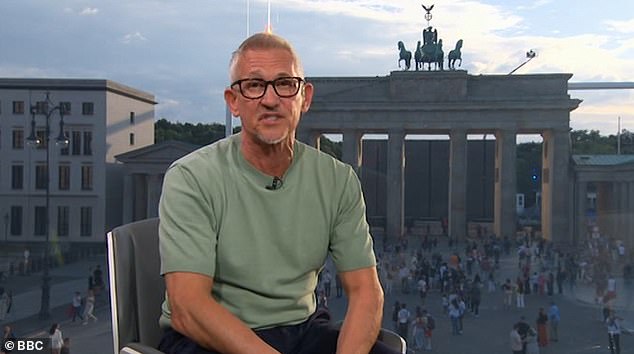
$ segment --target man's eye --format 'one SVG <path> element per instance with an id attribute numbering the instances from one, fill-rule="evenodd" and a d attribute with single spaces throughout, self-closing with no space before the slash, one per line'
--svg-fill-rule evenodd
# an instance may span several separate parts
<path id="1" fill-rule="evenodd" d="M 258 89 L 264 87 L 264 82 L 260 81 L 252 80 L 254 81 L 248 81 L 244 82 L 245 86 L 245 88 L 250 89 Z"/>
<path id="2" fill-rule="evenodd" d="M 276 86 L 279 87 L 290 87 L 294 86 L 294 80 L 290 79 L 282 79 L 276 81 Z"/>

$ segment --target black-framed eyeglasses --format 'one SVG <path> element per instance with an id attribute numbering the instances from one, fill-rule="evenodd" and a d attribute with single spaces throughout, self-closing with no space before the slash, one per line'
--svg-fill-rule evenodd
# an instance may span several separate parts
<path id="1" fill-rule="evenodd" d="M 248 99 L 258 99 L 264 96 L 269 85 L 271 85 L 278 96 L 284 98 L 290 98 L 296 96 L 305 80 L 299 77 L 281 77 L 273 80 L 266 80 L 254 78 L 241 79 L 231 83 L 230 87 L 238 86 L 241 94 Z"/>

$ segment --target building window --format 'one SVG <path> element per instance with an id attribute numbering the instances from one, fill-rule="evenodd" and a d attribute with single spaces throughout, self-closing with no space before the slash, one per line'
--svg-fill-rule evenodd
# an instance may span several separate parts
<path id="1" fill-rule="evenodd" d="M 83 154 L 88 156 L 92 155 L 92 146 L 91 148 L 92 142 L 92 132 L 88 131 L 84 131 L 86 132 L 83 132 Z"/>
<path id="2" fill-rule="evenodd" d="M 93 166 L 89 165 L 85 165 L 81 167 L 81 174 L 82 180 L 81 189 L 84 190 L 92 190 L 93 188 Z"/>
<path id="3" fill-rule="evenodd" d="M 134 145 L 135 143 L 135 137 L 134 133 L 130 133 L 129 136 L 129 143 L 130 145 Z"/>
<path id="4" fill-rule="evenodd" d="M 58 206 L 57 211 L 58 211 L 57 220 L 57 234 L 61 237 L 65 237 L 69 235 L 69 206 Z"/>
<path id="5" fill-rule="evenodd" d="M 13 139 L 12 142 L 13 149 L 23 149 L 24 147 L 24 131 L 21 129 L 16 129 L 12 131 L 12 135 Z"/>
<path id="6" fill-rule="evenodd" d="M 36 175 L 35 188 L 38 189 L 46 189 L 48 184 L 47 177 L 47 166 L 45 165 L 36 165 Z"/>
<path id="7" fill-rule="evenodd" d="M 48 111 L 48 102 L 44 101 L 38 101 L 35 106 L 34 113 L 37 114 L 46 114 Z"/>
<path id="8" fill-rule="evenodd" d="M 58 170 L 59 176 L 59 181 L 58 186 L 59 190 L 69 190 L 70 188 L 70 166 L 68 165 L 60 165 Z"/>
<path id="9" fill-rule="evenodd" d="M 72 143 L 72 155 L 80 155 L 81 153 L 81 132 L 79 131 L 73 131 L 72 134 L 71 145 Z"/>
<path id="10" fill-rule="evenodd" d="M 22 235 L 22 220 L 23 216 L 22 207 L 20 206 L 12 206 L 11 209 L 11 222 L 10 229 L 11 235 L 15 236 L 19 236 Z"/>
<path id="11" fill-rule="evenodd" d="M 93 115 L 94 113 L 94 103 L 92 102 L 83 102 L 82 105 L 82 115 Z"/>
<path id="12" fill-rule="evenodd" d="M 135 112 L 130 112 L 130 124 L 133 125 L 135 124 Z"/>
<path id="13" fill-rule="evenodd" d="M 35 206 L 35 210 L 34 217 L 35 215 L 34 235 L 37 236 L 44 236 L 46 232 L 46 207 L 42 206 Z"/>
<path id="14" fill-rule="evenodd" d="M 37 138 L 39 142 L 36 146 L 37 149 L 46 149 L 48 142 L 48 140 L 46 136 L 46 131 L 44 130 L 37 130 L 36 133 Z"/>
<path id="15" fill-rule="evenodd" d="M 65 102 L 60 102 L 60 109 L 62 114 L 65 115 L 70 115 L 71 113 L 71 102 L 67 102 L 67 101 Z"/>
<path id="16" fill-rule="evenodd" d="M 13 101 L 13 114 L 24 114 L 24 101 Z"/>
<path id="17" fill-rule="evenodd" d="M 19 190 L 23 189 L 24 167 L 23 165 L 13 165 L 12 168 L 12 189 L 17 190 Z"/>
<path id="18" fill-rule="evenodd" d="M 60 149 L 60 154 L 64 156 L 68 156 L 70 151 L 70 140 L 69 142 L 64 148 Z M 65 131 L 65 136 L 68 137 L 70 133 L 69 131 Z"/>
<path id="19" fill-rule="evenodd" d="M 81 216 L 80 217 L 80 236 L 85 237 L 91 236 L 92 232 L 92 208 L 90 207 L 81 207 L 80 212 Z"/>

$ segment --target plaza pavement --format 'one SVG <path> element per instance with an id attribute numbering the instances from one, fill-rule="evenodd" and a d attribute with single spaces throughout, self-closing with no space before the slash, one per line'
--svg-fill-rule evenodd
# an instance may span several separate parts
<path id="1" fill-rule="evenodd" d="M 464 334 L 460 336 L 451 336 L 449 319 L 442 314 L 440 295 L 437 290 L 430 292 L 424 305 L 416 294 L 402 294 L 398 285 L 392 293 L 386 294 L 383 327 L 393 329 L 391 321 L 392 308 L 394 301 L 405 302 L 412 313 L 417 305 L 426 308 L 436 318 L 436 329 L 433 335 L 433 353 L 469 354 L 490 353 L 509 353 L 508 336 L 511 326 L 523 315 L 533 326 L 539 307 L 548 308 L 550 301 L 555 301 L 561 309 L 560 341 L 541 349 L 541 354 L 574 354 L 606 353 L 607 332 L 601 319 L 601 308 L 595 303 L 593 287 L 580 283 L 573 294 L 566 287 L 563 295 L 548 296 L 526 295 L 526 309 L 502 309 L 502 292 L 487 293 L 483 288 L 480 318 L 466 314 L 464 322 Z M 1 285 L 13 291 L 14 306 L 9 317 L 0 323 L 11 325 L 18 336 L 43 337 L 52 322 L 59 322 L 64 336 L 71 338 L 71 353 L 76 354 L 108 354 L 113 352 L 109 311 L 109 302 L 104 292 L 98 299 L 95 313 L 100 321 L 82 325 L 80 321 L 73 323 L 68 319 L 67 312 L 73 292 L 78 291 L 84 293 L 88 283 L 88 269 L 100 264 L 107 278 L 105 257 L 95 257 L 91 259 L 51 269 L 51 317 L 47 320 L 38 320 L 41 292 L 41 274 L 11 277 Z M 614 306 L 628 328 L 634 328 L 634 316 L 632 310 L 626 308 L 627 303 L 623 288 L 622 279 L 617 279 L 617 287 L 620 291 Z M 514 279 L 516 275 L 517 256 L 503 256 L 497 280 L 501 281 L 507 277 Z M 334 286 L 328 305 L 335 321 L 343 319 L 346 303 L 345 297 L 336 299 Z M 623 353 L 634 353 L 633 336 L 622 336 Z M 439 250 L 445 257 L 451 250 L 441 244 Z"/>

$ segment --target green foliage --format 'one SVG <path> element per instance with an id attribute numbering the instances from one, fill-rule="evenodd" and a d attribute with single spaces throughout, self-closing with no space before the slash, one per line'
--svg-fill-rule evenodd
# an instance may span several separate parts
<path id="1" fill-rule="evenodd" d="M 195 125 L 188 123 L 172 123 L 163 118 L 159 120 L 155 123 L 155 142 L 158 143 L 169 140 L 174 140 L 186 142 L 197 145 L 206 145 L 216 141 L 224 137 L 225 133 L 225 126 L 217 123 L 209 124 L 205 124 L 199 123 Z"/>
<path id="2" fill-rule="evenodd" d="M 157 143 L 168 140 L 176 140 L 198 145 L 204 145 L 209 144 L 224 137 L 225 131 L 225 126 L 217 123 L 209 124 L 172 123 L 165 119 L 159 119 L 155 125 L 155 139 Z M 517 180 L 517 192 L 526 194 L 526 206 L 531 206 L 534 202 L 534 196 L 541 186 L 542 156 L 542 143 L 523 143 L 517 145 L 517 158 L 516 162 Z M 601 136 L 597 130 L 578 130 L 571 132 L 570 138 L 571 140 L 572 154 L 616 154 L 617 148 L 617 135 Z M 342 143 L 332 141 L 321 135 L 320 140 L 320 149 L 338 159 L 342 157 Z M 634 133 L 624 129 L 621 134 L 621 154 L 634 154 Z M 240 127 L 235 127 L 234 132 L 240 132 Z M 531 177 L 535 174 L 537 176 L 536 180 Z"/>
<path id="3" fill-rule="evenodd" d="M 330 140 L 326 137 L 322 135 L 320 138 L 320 149 L 321 151 L 329 154 L 335 158 L 339 160 L 341 160 L 342 154 L 342 143 L 340 142 L 334 142 Z"/>

